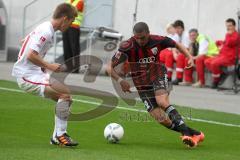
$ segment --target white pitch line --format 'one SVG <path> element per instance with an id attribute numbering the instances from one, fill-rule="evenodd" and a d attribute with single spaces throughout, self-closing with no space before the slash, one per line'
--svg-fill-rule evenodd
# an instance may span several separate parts
<path id="1" fill-rule="evenodd" d="M 140 112 L 146 113 L 148 112 L 144 110 L 140 110 L 132 108 L 123 107 L 117 106 L 119 107 L 115 107 L 118 109 L 131 111 Z M 84 100 L 74 99 L 72 100 L 74 101 L 83 103 L 97 105 L 101 105 L 101 103 L 97 102 L 92 102 Z M 115 106 L 106 105 L 105 106 L 113 107 Z"/>
<path id="2" fill-rule="evenodd" d="M 26 93 L 24 91 L 15 89 L 6 88 L 0 87 L 0 90 L 8 91 L 22 93 Z"/>
<path id="3" fill-rule="evenodd" d="M 213 124 L 227 126 L 232 127 L 236 127 L 240 128 L 240 125 L 226 123 L 214 121 L 208 120 L 199 119 L 195 118 L 188 118 L 186 119 L 191 120 L 199 122 L 203 122 Z"/>
<path id="4" fill-rule="evenodd" d="M 229 123 L 226 123 L 214 121 L 201 119 L 193 118 L 186 118 L 186 119 L 198 122 L 202 122 L 206 123 L 219 125 L 232 127 L 236 127 L 240 128 L 240 125 L 233 124 Z M 122 107 L 119 106 L 115 108 L 118 108 L 116 109 L 125 110 L 137 112 L 147 113 L 147 111 L 143 110 L 136 109 L 132 108 Z M 73 101 L 89 104 L 95 105 L 99 105 L 102 103 L 96 102 L 92 102 L 84 100 L 74 99 L 73 100 Z M 24 91 L 15 89 L 0 87 L 0 90 L 12 92 L 25 93 Z M 109 107 L 113 107 L 114 106 L 105 105 Z"/>

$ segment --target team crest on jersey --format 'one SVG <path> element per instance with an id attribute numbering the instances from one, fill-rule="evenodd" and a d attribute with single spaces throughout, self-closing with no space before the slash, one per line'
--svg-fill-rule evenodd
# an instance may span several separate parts
<path id="1" fill-rule="evenodd" d="M 158 49 L 159 48 L 155 47 L 151 49 L 152 53 L 155 55 L 159 54 L 158 53 Z"/>
<path id="2" fill-rule="evenodd" d="M 45 42 L 46 40 L 46 38 L 42 36 L 40 39 L 41 43 Z"/>

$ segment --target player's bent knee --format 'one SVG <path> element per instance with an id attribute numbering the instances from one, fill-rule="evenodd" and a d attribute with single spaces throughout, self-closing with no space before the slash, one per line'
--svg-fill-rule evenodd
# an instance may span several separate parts
<path id="1" fill-rule="evenodd" d="M 158 92 L 156 96 L 156 101 L 159 107 L 164 110 L 169 106 L 168 94 L 166 93 L 164 93 Z"/>
<path id="2" fill-rule="evenodd" d="M 169 102 L 166 100 L 161 100 L 157 101 L 158 106 L 162 108 L 164 110 L 169 106 Z"/>
<path id="3" fill-rule="evenodd" d="M 68 94 L 61 94 L 59 97 L 59 99 L 61 99 L 65 101 L 72 101 L 72 97 Z"/>

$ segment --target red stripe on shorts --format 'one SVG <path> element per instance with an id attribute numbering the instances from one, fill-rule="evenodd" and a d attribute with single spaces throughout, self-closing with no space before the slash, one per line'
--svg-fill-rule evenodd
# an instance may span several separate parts
<path id="1" fill-rule="evenodd" d="M 33 82 L 29 80 L 27 80 L 27 79 L 23 77 L 22 79 L 26 82 L 31 83 L 37 85 L 41 85 L 50 86 L 50 84 L 45 83 L 41 83 Z"/>

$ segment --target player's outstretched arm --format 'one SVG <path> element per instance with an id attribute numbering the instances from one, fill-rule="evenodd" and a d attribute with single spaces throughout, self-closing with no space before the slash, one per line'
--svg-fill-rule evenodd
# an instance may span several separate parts
<path id="1" fill-rule="evenodd" d="M 34 64 L 42 68 L 44 68 L 51 71 L 56 72 L 60 72 L 60 64 L 55 63 L 51 64 L 45 61 L 40 57 L 36 51 L 32 50 L 31 49 L 27 56 L 27 59 L 33 63 Z"/>
<path id="2" fill-rule="evenodd" d="M 109 62 L 107 66 L 106 70 L 109 75 L 110 76 L 119 83 L 120 83 L 121 87 L 124 92 L 130 92 L 131 94 L 130 88 L 130 84 L 125 80 L 120 77 L 115 70 L 112 62 Z"/>
<path id="3" fill-rule="evenodd" d="M 176 48 L 181 51 L 185 56 L 186 54 L 186 56 L 188 59 L 188 66 L 186 67 L 187 69 L 193 67 L 194 65 L 194 61 L 192 56 L 188 50 L 181 44 L 177 42 L 176 43 Z"/>
<path id="4" fill-rule="evenodd" d="M 108 75 L 112 77 L 114 80 L 119 81 L 121 78 L 114 69 L 113 63 L 111 62 L 110 61 L 107 65 L 106 72 L 107 70 Z"/>

